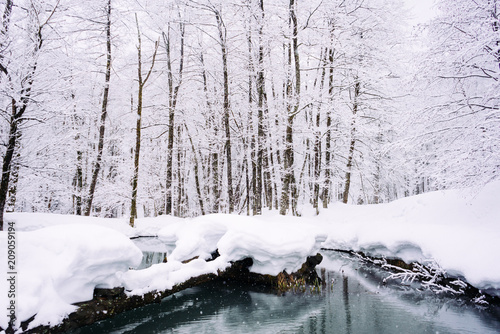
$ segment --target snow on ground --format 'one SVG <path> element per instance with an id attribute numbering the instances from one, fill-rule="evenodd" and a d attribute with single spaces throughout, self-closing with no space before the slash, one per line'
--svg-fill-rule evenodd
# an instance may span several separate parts
<path id="1" fill-rule="evenodd" d="M 123 234 L 105 227 L 76 224 L 67 224 L 48 227 L 28 232 L 20 232 L 16 233 L 17 253 L 16 270 L 17 274 L 16 301 L 17 314 L 18 320 L 22 321 L 38 314 L 31 325 L 46 324 L 56 324 L 61 321 L 63 317 L 76 309 L 72 304 L 78 302 L 92 299 L 95 287 L 110 288 L 121 285 L 122 281 L 121 275 L 128 270 L 130 266 L 136 266 L 140 264 L 142 257 L 142 252 Z M 7 254 L 6 247 L 0 252 L 0 266 L 2 273 L 0 288 L 2 295 L 0 299 L 0 309 L 6 310 L 9 301 L 7 293 L 7 280 L 3 275 L 7 274 Z M 7 312 L 3 311 L 0 314 L 0 326 L 5 329 L 8 323 Z M 6 233 L 2 232 L 0 236 L 2 246 L 7 244 Z"/>
<path id="2" fill-rule="evenodd" d="M 168 289 L 194 276 L 216 272 L 229 266 L 230 262 L 251 256 L 255 262 L 251 271 L 274 275 L 285 269 L 290 272 L 297 270 L 307 257 L 319 251 L 321 247 L 360 251 L 377 256 L 398 257 L 407 261 L 435 259 L 447 272 L 463 276 L 470 283 L 479 288 L 500 288 L 500 267 L 498 257 L 500 253 L 500 181 L 488 185 L 474 197 L 466 197 L 462 191 L 439 191 L 403 199 L 386 204 L 357 206 L 337 204 L 315 216 L 306 214 L 302 217 L 281 216 L 273 212 L 256 217 L 216 214 L 190 219 L 167 217 L 137 219 L 135 228 L 128 227 L 127 219 L 108 219 L 46 214 L 6 213 L 6 220 L 15 222 L 18 254 L 17 312 L 19 322 L 37 314 L 32 326 L 49 323 L 55 324 L 75 308 L 72 303 L 91 299 L 94 287 L 124 286 L 130 294 L 141 294 L 158 289 Z M 128 270 L 140 264 L 141 252 L 128 238 L 139 235 L 157 235 L 169 251 L 168 261 L 142 270 Z M 1 232 L 0 271 L 7 274 L 7 232 Z M 0 309 L 6 310 L 8 283 L 6 279 L 0 279 Z M 211 262 L 205 261 L 216 248 L 222 256 Z M 0 326 L 5 328 L 8 321 L 6 311 L 0 314 Z M 200 257 L 186 264 L 180 261 Z"/>
<path id="3" fill-rule="evenodd" d="M 469 198 L 460 191 L 439 191 L 406 198 L 386 204 L 361 206 L 351 206 L 337 204 L 319 216 L 317 220 L 324 224 L 329 236 L 323 246 L 327 248 L 337 248 L 363 251 L 371 255 L 382 255 L 390 257 L 399 257 L 407 261 L 415 261 L 432 258 L 449 273 L 463 276 L 475 287 L 500 289 L 500 220 L 500 181 L 488 185 L 473 198 Z"/>

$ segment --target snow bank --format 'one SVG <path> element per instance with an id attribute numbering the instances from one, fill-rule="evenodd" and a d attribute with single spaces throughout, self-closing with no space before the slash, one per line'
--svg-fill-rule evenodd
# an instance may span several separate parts
<path id="1" fill-rule="evenodd" d="M 228 261 L 237 261 L 248 257 L 252 258 L 254 263 L 250 270 L 256 273 L 275 275 L 284 270 L 291 272 L 298 270 L 304 262 L 307 256 L 314 255 L 320 250 L 322 242 L 328 237 L 313 225 L 303 223 L 298 217 L 287 217 L 286 221 L 279 217 L 251 217 L 232 215 L 214 214 L 189 220 L 182 224 L 171 225 L 160 230 L 158 234 L 161 239 L 171 243 L 175 241 L 175 249 L 168 258 L 180 261 L 185 260 L 198 256 L 203 259 L 210 258 L 212 252 L 217 249 Z"/>
<path id="2" fill-rule="evenodd" d="M 497 201 L 500 196 L 500 182 L 489 183 L 480 193 L 471 198 L 466 192 L 457 190 L 439 191 L 406 198 L 386 204 L 359 206 L 337 204 L 322 212 L 315 222 L 323 225 L 329 236 L 323 245 L 327 248 L 337 248 L 361 251 L 376 256 L 399 257 L 406 261 L 416 261 L 432 258 L 449 273 L 464 276 L 468 282 L 479 288 L 491 288 L 500 289 L 500 266 L 498 255 L 500 251 L 500 206 Z"/>
<path id="3" fill-rule="evenodd" d="M 220 257 L 215 260 L 208 262 L 202 259 L 196 259 L 184 264 L 178 261 L 170 261 L 166 263 L 156 264 L 148 268 L 141 270 L 131 270 L 123 275 L 124 285 L 129 295 L 141 295 L 153 291 L 161 291 L 171 289 L 176 285 L 184 282 L 191 278 L 210 273 L 217 274 L 217 271 L 226 269 L 230 264 L 224 257 Z"/>
<path id="4" fill-rule="evenodd" d="M 298 270 L 308 256 L 316 254 L 327 237 L 313 226 L 302 224 L 298 218 L 288 217 L 286 222 L 277 216 L 272 223 L 268 218 L 218 214 L 205 216 L 186 220 L 182 225 L 178 222 L 172 222 L 158 232 L 159 238 L 168 244 L 175 244 L 174 250 L 168 256 L 168 262 L 154 265 L 143 270 L 130 271 L 123 275 L 124 284 L 130 295 L 139 295 L 156 290 L 171 289 L 174 285 L 184 282 L 189 278 L 226 269 L 232 261 L 237 261 L 249 257 L 253 259 L 253 264 L 250 270 L 257 273 L 275 275 L 284 270 L 291 272 Z M 207 262 L 211 257 L 211 253 L 217 249 L 221 256 L 213 261 Z M 181 261 L 193 259 L 197 258 L 184 265 Z"/>
<path id="5" fill-rule="evenodd" d="M 56 324 L 76 308 L 70 304 L 92 299 L 94 287 L 100 287 L 109 288 L 122 285 L 121 275 L 128 270 L 130 266 L 137 266 L 141 261 L 142 253 L 126 236 L 111 229 L 104 227 L 76 224 L 49 227 L 29 232 L 17 232 L 17 298 L 16 303 L 18 321 L 23 321 L 36 314 L 35 320 L 31 323 L 32 327 L 43 324 Z M 2 295 L 0 302 L 0 309 L 5 310 L 7 306 L 7 284 L 6 279 L 0 279 L 0 288 Z M 7 272 L 6 251 L 1 251 L 0 256 L 0 267 L 3 273 Z M 8 322 L 5 312 L 0 312 L 0 326 L 6 329 Z M 1 232 L 0 236 L 2 245 L 6 245 L 6 232 Z"/>
<path id="6" fill-rule="evenodd" d="M 106 218 L 56 214 L 42 213 L 5 213 L 5 219 L 9 221 L 15 222 L 17 231 L 31 231 L 46 227 L 52 226 L 76 224 L 82 224 L 90 226 L 104 226 L 115 230 L 129 237 L 146 236 L 155 236 L 159 230 L 169 224 L 183 222 L 184 219 L 169 216 L 165 216 L 153 218 L 144 218 L 136 219 L 134 228 L 130 227 L 128 218 Z"/>
<path id="7" fill-rule="evenodd" d="M 224 254 L 229 260 L 234 261 L 249 257 L 253 258 L 253 266 L 249 269 L 255 273 L 275 275 L 284 270 L 290 273 L 298 270 L 305 261 L 308 256 L 313 255 L 320 251 L 322 242 L 326 240 L 326 236 L 317 228 L 293 220 L 286 223 L 282 222 L 275 222 L 252 220 L 248 219 L 247 221 L 235 223 L 234 227 L 220 239 L 217 245 L 220 254 Z"/>
<path id="8" fill-rule="evenodd" d="M 19 321 L 37 314 L 32 326 L 57 322 L 74 309 L 73 303 L 91 299 L 94 287 L 125 286 L 129 294 L 143 294 L 150 291 L 168 289 L 192 277 L 225 269 L 231 262 L 250 257 L 255 261 L 250 270 L 257 273 L 275 275 L 284 270 L 292 272 L 300 268 L 307 256 L 316 254 L 321 247 L 359 251 L 376 256 L 397 257 L 407 261 L 419 261 L 433 259 L 449 273 L 460 275 L 475 287 L 500 289 L 500 267 L 498 257 L 500 253 L 500 181 L 488 185 L 473 197 L 466 197 L 461 191 L 440 191 L 403 199 L 386 204 L 357 206 L 340 204 L 333 205 L 318 216 L 290 217 L 268 212 L 261 216 L 252 217 L 218 214 L 189 219 L 166 217 L 138 219 L 136 228 L 130 228 L 125 219 L 108 219 L 42 214 L 6 214 L 7 220 L 17 221 L 19 255 L 18 306 Z M 158 235 L 168 253 L 168 263 L 158 264 L 143 270 L 127 270 L 140 263 L 141 253 L 128 237 L 138 235 Z M 0 251 L 0 269 L 6 274 L 6 251 Z M 0 292 L 6 297 L 7 279 L 0 279 Z M 217 248 L 221 256 L 214 261 L 206 261 Z M 6 315 L 0 313 L 0 326 L 5 327 L 7 323 Z M 0 232 L 1 245 L 6 245 L 6 232 Z M 6 309 L 6 301 L 3 296 L 0 300 L 0 309 Z M 199 257 L 185 265 L 181 261 Z"/>

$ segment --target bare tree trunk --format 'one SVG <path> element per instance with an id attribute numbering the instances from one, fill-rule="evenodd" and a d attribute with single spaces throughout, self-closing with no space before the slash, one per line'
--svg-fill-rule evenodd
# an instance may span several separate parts
<path id="1" fill-rule="evenodd" d="M 12 112 L 10 120 L 10 124 L 9 139 L 6 152 L 3 160 L 2 171 L 2 176 L 0 186 L 0 231 L 3 230 L 3 219 L 4 211 L 7 199 L 7 193 L 8 193 L 11 170 L 12 162 L 17 141 L 21 133 L 18 130 L 18 125 L 20 121 L 20 115 L 18 118 L 19 112 L 24 113 L 23 109 L 18 111 L 16 104 L 16 100 L 12 99 L 11 104 Z M 27 104 L 22 106 L 26 110 Z"/>
<path id="2" fill-rule="evenodd" d="M 212 107 L 209 96 L 207 78 L 204 62 L 203 52 L 200 56 L 200 59 L 202 67 L 202 77 L 205 96 L 206 101 L 209 112 L 209 117 L 208 126 L 213 127 L 214 135 L 214 140 L 211 141 L 209 145 L 210 151 L 209 163 L 208 165 L 209 169 L 209 173 L 208 177 L 211 178 L 211 187 L 209 187 L 209 194 L 211 191 L 212 199 L 212 206 L 209 210 L 209 213 L 217 213 L 219 210 L 219 175 L 218 171 L 219 165 L 219 156 L 218 145 L 214 142 L 217 140 L 218 132 L 218 127 Z"/>
<path id="3" fill-rule="evenodd" d="M 289 69 L 292 65 L 292 48 L 293 50 L 295 72 L 295 89 L 292 93 L 292 84 L 291 77 L 288 81 L 286 90 L 287 92 L 287 119 L 285 140 L 284 163 L 284 175 L 281 202 L 280 214 L 285 215 L 290 207 L 291 202 L 292 215 L 297 215 L 297 205 L 298 195 L 296 187 L 295 177 L 293 168 L 294 164 L 293 137 L 293 125 L 295 116 L 299 113 L 301 84 L 300 73 L 300 62 L 298 50 L 298 27 L 296 13 L 296 5 L 295 0 L 290 0 L 289 8 L 290 12 L 290 23 L 292 27 L 292 42 L 288 50 L 288 59 Z M 293 100 L 293 107 L 291 100 Z"/>
<path id="4" fill-rule="evenodd" d="M 169 115 L 168 132 L 167 155 L 166 187 L 166 213 L 167 215 L 172 213 L 172 180 L 173 158 L 173 149 L 175 120 L 175 111 L 177 103 L 179 89 L 182 81 L 184 58 L 184 40 L 185 28 L 183 23 L 180 23 L 180 33 L 181 39 L 180 52 L 180 56 L 177 85 L 173 89 L 173 78 L 171 65 L 170 44 L 170 28 L 168 29 L 168 33 L 163 35 L 166 50 L 167 58 L 168 81 L 169 101 Z"/>
<path id="5" fill-rule="evenodd" d="M 132 183 L 132 194 L 130 215 L 129 226 L 134 227 L 135 218 L 137 217 L 137 192 L 138 180 L 139 164 L 141 141 L 141 127 L 142 117 L 143 95 L 143 89 L 151 74 L 154 66 L 158 47 L 158 42 L 155 42 L 155 47 L 150 68 L 145 78 L 143 80 L 142 69 L 142 56 L 141 35 L 139 27 L 139 23 L 136 14 L 136 21 L 138 36 L 138 44 L 137 48 L 138 52 L 138 99 L 137 110 L 136 133 L 136 143 L 134 155 L 134 167 Z"/>
<path id="6" fill-rule="evenodd" d="M 106 34 L 106 46 L 107 50 L 105 80 L 101 110 L 98 145 L 97 155 L 92 174 L 87 204 L 85 212 L 85 216 L 89 216 L 91 212 L 94 195 L 98 177 L 101 167 L 102 157 L 104 144 L 105 126 L 107 114 L 107 109 L 109 93 L 111 66 L 111 0 L 108 0 L 107 9 Z"/>
<path id="7" fill-rule="evenodd" d="M 227 36 L 227 31 L 225 25 L 219 12 L 214 9 L 218 27 L 221 47 L 223 70 L 223 121 L 225 133 L 226 169 L 227 179 L 228 203 L 229 207 L 228 208 L 230 214 L 234 211 L 234 203 L 232 179 L 232 169 L 231 146 L 231 142 L 229 118 L 230 111 L 229 98 L 229 82 L 228 75 L 226 38 Z"/>
<path id="8" fill-rule="evenodd" d="M 249 107 L 248 118 L 248 136 L 250 137 L 245 140 L 245 152 L 244 163 L 246 167 L 246 199 L 247 215 L 250 215 L 250 209 L 255 216 L 258 212 L 255 204 L 256 178 L 256 174 L 255 151 L 256 141 L 253 128 L 253 93 L 254 71 L 252 49 L 252 26 L 251 22 L 252 13 L 249 13 L 249 19 L 247 36 L 248 52 L 248 69 L 249 73 L 248 78 L 248 103 Z M 250 168 L 252 176 L 250 178 Z M 248 158 L 250 158 L 250 163 L 248 162 Z M 249 140 L 251 144 L 247 144 Z M 249 2 L 251 5 L 251 0 Z"/>
<path id="9" fill-rule="evenodd" d="M 4 54 L 6 47 L 8 43 L 8 32 L 10 27 L 11 13 L 12 15 L 13 0 L 7 0 L 5 6 L 4 12 L 2 18 L 2 24 L 0 32 L 0 71 L 8 77 L 9 74 L 7 68 L 6 69 L 7 64 L 4 64 L 3 59 L 4 61 Z M 0 76 L 0 81 L 2 80 L 2 76 Z"/>
<path id="10" fill-rule="evenodd" d="M 83 187 L 83 181 L 82 160 L 83 153 L 79 150 L 77 150 L 77 162 L 76 171 L 73 183 L 75 193 L 74 197 L 75 203 L 74 202 L 75 208 L 75 214 L 78 215 L 82 215 L 82 205 L 83 203 L 81 194 Z"/>
<path id="11" fill-rule="evenodd" d="M 331 111 L 331 107 L 328 106 L 326 116 L 326 123 L 325 150 L 325 181 L 323 189 L 322 197 L 323 201 L 323 208 L 327 208 L 330 202 L 331 174 L 332 165 L 331 158 Z M 333 99 L 333 93 L 334 89 L 333 74 L 334 49 L 331 47 L 328 53 L 330 70 L 329 68 L 329 92 L 328 92 L 330 101 L 334 100 Z"/>
<path id="12" fill-rule="evenodd" d="M 82 215 L 82 208 L 84 204 L 82 200 L 83 182 L 83 172 L 82 167 L 83 153 L 81 149 L 78 141 L 80 140 L 80 131 L 76 130 L 82 126 L 81 118 L 77 114 L 77 108 L 75 100 L 75 96 L 74 91 L 71 95 L 73 102 L 73 119 L 74 125 L 73 130 L 75 130 L 76 135 L 74 136 L 74 140 L 78 148 L 76 152 L 76 169 L 72 184 L 73 188 L 73 200 L 74 214 L 78 215 Z"/>
<path id="13" fill-rule="evenodd" d="M 316 113 L 315 126 L 316 128 L 314 134 L 315 141 L 314 146 L 314 168 L 313 166 L 314 174 L 313 206 L 316 210 L 316 214 L 319 214 L 319 203 L 320 187 L 321 165 L 321 158 L 322 154 L 321 149 L 321 133 L 320 129 L 321 121 L 321 107 L 322 109 L 321 102 Z M 328 48 L 326 48 L 323 57 L 320 57 L 321 75 L 319 87 L 320 95 L 320 101 L 322 101 L 322 97 L 323 93 L 324 83 L 326 72 L 327 58 Z"/>
<path id="14" fill-rule="evenodd" d="M 280 137 L 282 136 L 277 136 L 274 138 L 270 131 L 268 134 L 269 138 L 268 143 L 270 162 L 274 182 L 273 183 L 273 201 L 275 210 L 279 210 L 279 205 L 280 199 L 278 187 L 278 184 L 282 184 L 282 179 L 281 175 L 280 168 L 282 164 L 281 154 L 279 148 L 281 146 Z M 277 99 L 277 94 L 274 86 L 274 82 L 272 78 L 272 72 L 268 72 L 271 77 L 271 88 L 273 99 Z M 275 114 L 274 121 L 274 125 L 277 130 L 280 127 L 279 118 L 277 114 Z M 272 65 L 272 59 L 269 55 L 269 60 Z M 271 124 L 271 119 L 269 119 L 269 124 Z"/>
<path id="15" fill-rule="evenodd" d="M 201 215 L 205 215 L 205 211 L 204 206 L 202 191 L 200 186 L 199 175 L 199 163 L 196 150 L 193 142 L 192 138 L 189 133 L 189 130 L 186 124 L 184 124 L 189 141 L 192 149 L 194 164 L 194 172 L 195 184 L 198 197 L 198 200 L 201 212 Z"/>
<path id="16" fill-rule="evenodd" d="M 289 78 L 287 78 L 286 87 L 286 109 L 287 115 L 286 122 L 287 120 L 285 138 L 285 148 L 283 152 L 283 166 L 282 191 L 280 205 L 280 214 L 284 215 L 288 212 L 290 203 L 290 198 L 289 191 L 290 193 L 291 172 L 290 170 L 293 163 L 293 147 L 291 146 L 293 143 L 293 138 L 292 136 L 293 132 L 292 128 L 293 124 L 293 119 L 290 115 L 292 110 L 291 102 L 289 100 L 292 94 L 292 84 L 290 76 L 292 74 L 288 73 Z M 291 68 L 291 44 L 288 47 L 288 67 Z"/>
<path id="17" fill-rule="evenodd" d="M 492 6 L 491 8 L 492 28 L 495 33 L 497 33 L 500 29 L 500 17 L 499 17 L 497 0 L 489 0 L 490 5 Z M 494 55 L 498 64 L 500 65 L 500 40 L 497 39 L 495 42 L 496 48 L 494 51 Z"/>
<path id="18" fill-rule="evenodd" d="M 259 0 L 260 15 L 259 30 L 259 40 L 257 82 L 258 104 L 258 137 L 257 168 L 261 170 L 256 171 L 260 176 L 261 182 L 260 186 L 261 190 L 259 196 L 262 197 L 262 189 L 263 189 L 266 201 L 265 200 L 265 205 L 272 209 L 273 196 L 272 187 L 271 174 L 267 141 L 268 135 L 268 114 L 267 97 L 265 84 L 264 67 L 264 56 L 263 33 L 265 13 L 263 0 Z M 263 205 L 264 205 L 261 200 L 260 207 L 261 212 Z"/>
<path id="19" fill-rule="evenodd" d="M 381 175 L 381 166 L 382 154 L 378 153 L 376 160 L 376 169 L 374 175 L 374 195 L 372 203 L 374 204 L 378 204 L 383 202 L 383 200 L 381 194 L 381 187 L 382 189 L 381 180 L 382 176 Z M 378 125 L 379 129 L 379 132 L 377 136 L 377 143 L 382 144 L 384 140 L 384 138 L 381 127 L 381 126 L 380 122 Z"/>
<path id="20" fill-rule="evenodd" d="M 184 210 L 184 177 L 182 171 L 183 163 L 184 159 L 183 154 L 180 143 L 181 140 L 182 130 L 181 126 L 177 126 L 177 147 L 178 145 L 177 154 L 177 204 L 176 209 L 173 213 L 178 217 L 182 217 Z"/>
<path id="21" fill-rule="evenodd" d="M 358 110 L 359 104 L 358 100 L 360 92 L 360 84 L 357 78 L 355 80 L 354 94 L 353 107 L 352 113 L 353 111 L 353 119 L 351 125 L 351 138 L 348 157 L 346 169 L 345 184 L 343 194 L 343 203 L 348 203 L 348 197 L 350 188 L 351 180 L 351 173 L 356 140 L 355 136 L 356 134 L 356 115 Z"/>
<path id="22" fill-rule="evenodd" d="M 14 212 L 16 203 L 17 195 L 17 186 L 19 178 L 19 162 L 21 157 L 20 152 L 20 139 L 19 137 L 16 143 L 15 154 L 13 158 L 12 163 L 10 179 L 6 205 L 5 210 L 7 212 Z M 20 136 L 21 138 L 21 133 Z"/>
<path id="23" fill-rule="evenodd" d="M 168 133 L 167 146 L 167 157 L 166 180 L 166 186 L 165 213 L 166 215 L 170 215 L 172 212 L 172 205 L 173 191 L 172 187 L 173 171 L 172 172 L 173 164 L 173 153 L 174 131 L 174 119 L 175 113 L 172 107 L 173 89 L 173 78 L 171 66 L 170 47 L 170 27 L 168 27 L 167 35 L 163 34 L 164 41 L 166 50 L 167 60 L 167 71 L 168 87 L 169 97 L 168 101 L 169 105 Z"/>

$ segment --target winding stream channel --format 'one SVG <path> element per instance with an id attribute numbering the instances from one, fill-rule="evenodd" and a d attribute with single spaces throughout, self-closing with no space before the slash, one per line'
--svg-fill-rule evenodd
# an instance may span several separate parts
<path id="1" fill-rule="evenodd" d="M 100 333 L 285 333 L 395 333 L 454 333 L 500 333 L 500 310 L 496 308 L 484 308 L 462 304 L 456 300 L 404 288 L 398 285 L 384 286 L 380 278 L 388 274 L 377 268 L 370 268 L 357 260 L 335 252 L 323 251 L 324 259 L 320 267 L 321 274 L 326 284 L 318 291 L 309 291 L 298 293 L 288 293 L 283 296 L 225 283 L 213 283 L 188 289 L 164 299 L 161 304 L 150 305 L 71 332 L 75 334 Z M 138 246 L 145 250 L 142 268 L 161 261 L 169 250 L 152 240 Z"/>

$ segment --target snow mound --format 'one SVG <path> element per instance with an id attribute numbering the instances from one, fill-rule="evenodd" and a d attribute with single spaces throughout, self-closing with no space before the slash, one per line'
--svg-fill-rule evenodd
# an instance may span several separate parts
<path id="1" fill-rule="evenodd" d="M 326 239 L 327 236 L 323 234 L 316 228 L 301 223 L 293 222 L 283 223 L 285 222 L 269 222 L 254 220 L 253 221 L 241 222 L 236 223 L 219 241 L 217 245 L 220 254 L 226 256 L 230 261 L 234 261 L 249 257 L 253 259 L 253 264 L 250 270 L 256 273 L 263 274 L 276 275 L 285 270 L 290 273 L 298 270 L 305 261 L 308 256 L 313 255 L 320 251 L 321 245 Z"/>
<path id="2" fill-rule="evenodd" d="M 182 224 L 172 224 L 167 227 L 161 229 L 158 233 L 160 239 L 168 243 L 175 243 L 175 248 L 169 256 L 169 261 L 174 260 L 181 261 L 190 259 L 197 256 L 203 259 L 207 259 L 211 257 L 211 253 L 217 249 L 217 243 L 227 231 L 228 227 L 223 223 L 214 218 L 215 214 L 210 216 L 202 217 L 187 221 Z"/>
<path id="3" fill-rule="evenodd" d="M 136 266 L 140 264 L 142 253 L 126 236 L 109 228 L 78 224 L 52 226 L 29 232 L 17 232 L 17 299 L 16 303 L 17 309 L 18 324 L 36 314 L 35 318 L 30 327 L 49 324 L 57 324 L 67 315 L 77 308 L 71 304 L 92 299 L 95 287 L 111 288 L 122 285 L 121 275 L 128 270 L 130 266 Z M 2 272 L 7 273 L 7 261 L 5 252 L 0 252 L 0 264 Z M 0 326 L 5 329 L 9 323 L 5 311 L 0 316 Z M 0 282 L 0 291 L 7 291 L 7 281 L 3 278 Z M 8 299 L 0 298 L 0 308 L 6 310 Z M 6 244 L 6 234 L 1 232 L 2 245 Z"/>
<path id="4" fill-rule="evenodd" d="M 335 248 L 362 251 L 369 255 L 375 256 L 398 257 L 408 262 L 433 259 L 448 273 L 465 277 L 468 282 L 478 288 L 489 288 L 500 289 L 500 267 L 498 257 L 500 253 L 500 206 L 497 201 L 500 196 L 500 182 L 492 182 L 472 197 L 465 190 L 452 190 L 432 192 L 406 198 L 385 204 L 358 206 L 335 204 L 329 210 L 324 210 L 316 220 L 316 223 L 322 223 L 329 236 L 323 245 L 326 248 Z"/>
<path id="5" fill-rule="evenodd" d="M 298 270 L 308 256 L 316 254 L 320 249 L 327 236 L 314 226 L 302 223 L 299 218 L 289 217 L 285 220 L 275 217 L 274 221 L 260 217 L 254 217 L 220 214 L 212 214 L 187 221 L 183 224 L 173 224 L 160 230 L 158 234 L 161 239 L 171 243 L 175 241 L 175 248 L 168 258 L 177 261 L 187 260 L 197 256 L 202 259 L 207 259 L 211 257 L 211 253 L 217 249 L 228 261 L 237 261 L 248 257 L 253 259 L 253 266 L 249 269 L 255 273 L 275 275 L 284 270 L 291 272 Z"/>

